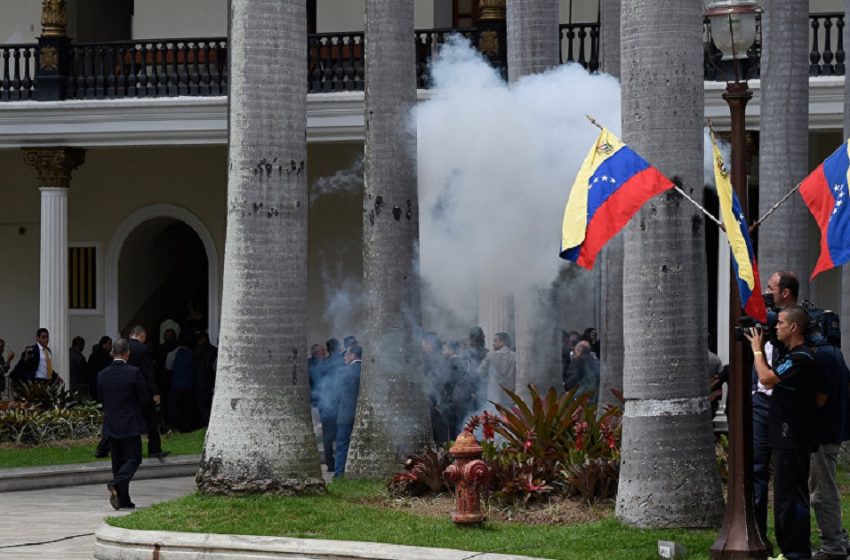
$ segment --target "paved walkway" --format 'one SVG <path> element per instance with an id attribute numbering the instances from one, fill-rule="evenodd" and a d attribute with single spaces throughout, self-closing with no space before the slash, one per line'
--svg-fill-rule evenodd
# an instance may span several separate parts
<path id="1" fill-rule="evenodd" d="M 0 559 L 76 560 L 81 559 L 92 560 L 94 547 L 94 532 L 102 523 L 104 516 L 125 515 L 129 510 L 114 511 L 108 503 L 108 493 L 104 484 L 50 489 L 0 493 Z M 190 477 L 132 481 L 131 494 L 137 509 L 194 492 L 194 479 Z M 73 536 L 77 537 L 46 544 L 5 548 L 13 545 L 57 540 Z"/>

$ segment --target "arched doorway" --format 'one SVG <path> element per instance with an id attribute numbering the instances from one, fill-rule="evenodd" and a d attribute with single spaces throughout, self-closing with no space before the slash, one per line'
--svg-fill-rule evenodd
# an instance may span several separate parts
<path id="1" fill-rule="evenodd" d="M 152 336 L 160 336 L 158 325 L 167 320 L 175 321 L 181 325 L 191 324 L 197 329 L 208 330 L 208 262 L 202 242 L 194 230 L 183 222 L 172 218 L 161 217 L 151 219 L 136 227 L 126 240 L 120 254 L 118 272 L 118 318 L 119 332 L 124 333 L 133 325 L 141 324 L 147 327 Z"/>
<path id="2" fill-rule="evenodd" d="M 107 333 L 122 334 L 128 327 L 138 323 L 146 326 L 152 336 L 159 336 L 159 326 L 166 318 L 182 323 L 191 318 L 199 326 L 208 330 L 212 341 L 217 341 L 219 314 L 219 274 L 218 257 L 212 238 L 204 224 L 188 210 L 169 204 L 156 204 L 136 211 L 121 223 L 113 236 L 106 255 L 105 286 L 105 314 Z"/>

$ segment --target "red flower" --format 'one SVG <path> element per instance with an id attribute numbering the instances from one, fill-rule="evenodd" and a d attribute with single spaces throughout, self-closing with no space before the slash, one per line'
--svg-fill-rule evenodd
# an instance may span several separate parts
<path id="1" fill-rule="evenodd" d="M 533 430 L 529 430 L 526 435 L 526 439 L 524 443 L 524 452 L 528 452 L 533 444 L 535 437 L 535 433 Z"/>

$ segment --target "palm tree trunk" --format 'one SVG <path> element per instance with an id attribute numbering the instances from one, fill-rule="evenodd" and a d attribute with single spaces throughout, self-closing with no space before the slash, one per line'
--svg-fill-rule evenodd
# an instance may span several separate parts
<path id="1" fill-rule="evenodd" d="M 624 267 L 625 402 L 622 453 L 616 516 L 626 523 L 642 527 L 710 527 L 719 525 L 722 505 L 721 483 L 715 466 L 714 447 L 705 373 L 707 316 L 703 219 L 698 211 L 673 190 L 652 199 L 626 227 Z M 669 177 L 680 177 L 687 192 L 699 200 L 703 182 L 703 148 L 702 1 L 689 0 L 673 3 L 624 0 L 622 14 L 622 108 L 624 141 Z"/>
<path id="2" fill-rule="evenodd" d="M 623 391 L 623 262 L 624 234 L 619 234 L 606 245 L 601 254 L 601 318 L 600 333 L 601 355 L 599 411 L 601 414 L 606 405 L 621 405 L 611 390 Z M 601 0 L 600 9 L 600 34 L 601 70 L 613 76 L 620 77 L 620 0 Z"/>
<path id="3" fill-rule="evenodd" d="M 516 390 L 523 397 L 529 396 L 528 385 L 534 383 L 543 393 L 551 386 L 561 388 L 560 345 L 555 314 L 551 313 L 554 296 L 549 288 L 517 286 L 515 296 L 517 369 Z M 558 65 L 560 61 L 559 36 L 559 0 L 507 0 L 508 79 L 513 82 L 526 75 L 543 72 Z"/>
<path id="4" fill-rule="evenodd" d="M 559 36 L 559 0 L 508 0 L 507 5 L 508 75 L 511 83 L 523 76 L 543 72 L 558 65 L 560 61 Z"/>
<path id="5" fill-rule="evenodd" d="M 762 16 L 761 97 L 761 112 L 759 172 L 759 209 L 761 215 L 808 174 L 808 73 L 809 3 L 795 0 L 770 0 Z M 796 272 L 800 280 L 801 296 L 808 295 L 808 275 L 811 269 L 808 241 L 809 214 L 800 196 L 793 196 L 758 228 L 758 260 L 763 279 L 767 279 L 774 271 L 787 270 Z"/>
<path id="6" fill-rule="evenodd" d="M 219 361 L 212 413 L 197 481 L 200 492 L 211 494 L 258 492 L 286 494 L 323 491 L 324 486 L 310 412 L 306 336 L 307 256 L 306 115 L 306 15 L 304 2 L 280 2 L 276 0 L 232 0 L 229 45 L 230 70 L 228 203 Z"/>
<path id="7" fill-rule="evenodd" d="M 358 477 L 381 477 L 399 469 L 406 456 L 432 441 L 430 417 L 423 384 L 418 342 L 414 340 L 414 329 L 420 325 L 420 290 L 415 261 L 419 230 L 419 217 L 416 168 L 416 136 L 411 131 L 411 110 L 416 101 L 413 0 L 366 0 L 365 68 L 366 125 L 363 268 L 367 315 L 360 395 L 346 471 Z"/>

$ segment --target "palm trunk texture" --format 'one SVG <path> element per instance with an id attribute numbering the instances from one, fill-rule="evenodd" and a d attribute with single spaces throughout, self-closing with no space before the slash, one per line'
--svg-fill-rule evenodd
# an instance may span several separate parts
<path id="1" fill-rule="evenodd" d="M 759 181 L 759 214 L 762 215 L 808 174 L 808 75 L 809 3 L 796 0 L 770 0 L 763 3 L 762 26 L 761 87 Z M 801 298 L 809 296 L 808 279 L 814 261 L 810 258 L 808 242 L 809 214 L 800 196 L 793 196 L 762 224 L 758 231 L 758 263 L 764 283 L 774 271 L 791 270 L 799 276 Z"/>
<path id="2" fill-rule="evenodd" d="M 515 297 L 515 321 L 517 364 L 516 391 L 523 398 L 529 397 L 528 384 L 536 385 L 542 393 L 552 386 L 559 390 L 562 384 L 560 346 L 558 332 L 558 315 L 552 312 L 552 303 L 556 297 L 548 287 L 544 289 L 519 287 Z M 508 0 L 507 5 L 508 72 L 510 81 L 515 81 L 524 76 L 543 72 L 559 65 L 559 0 Z"/>
<path id="3" fill-rule="evenodd" d="M 606 405 L 621 405 L 611 390 L 623 391 L 623 263 L 624 233 L 620 233 L 606 245 L 601 254 L 601 296 L 600 307 L 601 323 L 600 328 L 601 356 L 599 412 L 603 412 Z M 620 0 L 601 0 L 600 9 L 600 33 L 601 67 L 603 72 L 619 78 L 620 72 Z"/>
<path id="4" fill-rule="evenodd" d="M 306 4 L 273 0 L 231 0 L 229 50 L 230 66 L 228 199 L 219 362 L 212 413 L 197 481 L 199 491 L 207 494 L 264 493 L 289 494 L 322 492 L 324 487 L 310 413 L 306 329 L 307 262 L 306 111 Z"/>
<path id="5" fill-rule="evenodd" d="M 430 418 L 419 357 L 420 345 L 413 333 L 421 322 L 420 293 L 416 258 L 419 230 L 419 216 L 416 167 L 416 136 L 411 130 L 410 110 L 416 102 L 416 71 L 414 45 L 414 0 L 366 0 L 365 69 L 366 126 L 363 267 L 367 316 L 360 394 L 346 470 L 353 477 L 380 478 L 399 470 L 407 455 L 432 442 Z"/>
<path id="6" fill-rule="evenodd" d="M 694 207 L 672 190 L 649 201 L 625 229 L 624 286 L 624 383 L 625 403 L 621 466 L 615 515 L 625 523 L 640 527 L 718 527 L 722 511 L 721 483 L 715 466 L 714 447 L 705 373 L 707 317 L 704 220 Z M 699 201 L 703 187 L 703 90 L 702 1 L 686 0 L 673 3 L 642 0 L 622 0 L 622 115 L 624 141 L 670 178 L 680 176 L 686 192 Z"/>

